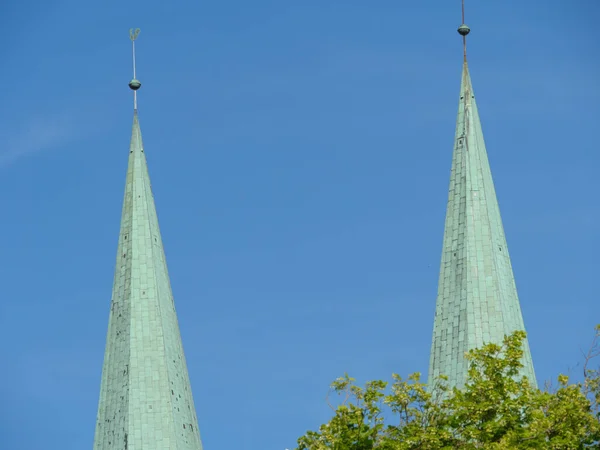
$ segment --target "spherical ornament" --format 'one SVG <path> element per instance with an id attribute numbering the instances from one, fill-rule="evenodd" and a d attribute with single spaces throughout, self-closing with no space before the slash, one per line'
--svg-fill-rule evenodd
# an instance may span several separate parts
<path id="1" fill-rule="evenodd" d="M 457 30 L 460 35 L 465 36 L 469 34 L 470 33 L 470 29 L 466 24 L 462 24 Z"/>
<path id="2" fill-rule="evenodd" d="M 140 81 L 136 79 L 132 79 L 129 83 L 130 90 L 131 89 L 135 91 L 138 90 L 141 86 L 141 85 Z"/>

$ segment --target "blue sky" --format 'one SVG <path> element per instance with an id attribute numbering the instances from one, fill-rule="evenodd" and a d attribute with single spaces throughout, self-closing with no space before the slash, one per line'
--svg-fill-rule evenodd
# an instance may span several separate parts
<path id="1" fill-rule="evenodd" d="M 396 0 L 172 2 L 7 1 L 1 5 L 0 190 L 3 194 L 0 325 L 4 369 L 0 374 L 0 442 L 9 450 L 78 450 L 92 447 L 132 118 L 129 27 L 140 27 L 138 62 L 140 119 L 205 449 L 278 450 L 293 447 L 298 436 L 330 417 L 324 399 L 330 381 L 346 371 L 362 380 L 427 370 L 461 70 L 460 5 L 458 1 L 400 2 Z M 600 233 L 598 125 L 600 116 L 600 5 L 595 0 L 528 2 L 509 0 L 498 2 L 467 2 L 470 67 L 539 382 L 576 368 L 600 318 L 598 288 Z"/>

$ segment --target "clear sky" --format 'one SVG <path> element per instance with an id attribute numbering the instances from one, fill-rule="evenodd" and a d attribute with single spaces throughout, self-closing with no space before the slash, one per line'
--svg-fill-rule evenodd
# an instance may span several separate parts
<path id="1" fill-rule="evenodd" d="M 203 440 L 207 450 L 280 450 L 293 447 L 298 436 L 329 418 L 325 397 L 329 383 L 346 371 L 362 381 L 427 370 L 461 71 L 460 8 L 459 0 L 233 1 L 6 1 L 0 6 L 0 86 L 0 190 L 2 194 L 0 336 L 3 356 L 0 377 L 0 446 L 7 450 L 80 450 L 92 447 L 132 119 L 131 71 L 129 27 L 140 27 L 138 63 L 140 119 Z M 466 2 L 471 72 L 539 383 L 563 372 L 580 373 L 581 350 L 587 346 L 600 319 L 598 288 L 600 233 L 598 125 L 600 121 L 600 4 L 595 0 L 573 0 Z"/>

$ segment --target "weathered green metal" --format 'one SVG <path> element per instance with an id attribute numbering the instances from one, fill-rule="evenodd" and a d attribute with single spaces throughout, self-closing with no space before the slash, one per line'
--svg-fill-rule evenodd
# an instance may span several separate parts
<path id="1" fill-rule="evenodd" d="M 95 435 L 94 450 L 201 450 L 202 446 L 168 273 L 150 181 L 138 118 L 136 110 L 134 117 L 115 273 Z"/>
<path id="2" fill-rule="evenodd" d="M 461 24 L 463 25 L 460 25 L 457 31 L 462 36 L 467 36 L 470 32 L 470 28 L 465 24 Z"/>
<path id="3" fill-rule="evenodd" d="M 492 177 L 467 62 L 464 61 L 446 218 L 429 371 L 430 384 L 441 374 L 448 376 L 450 385 L 460 387 L 464 385 L 468 368 L 464 355 L 469 350 L 490 342 L 500 343 L 505 335 L 517 330 L 524 330 L 524 324 Z M 529 345 L 525 342 L 522 373 L 535 384 L 535 375 Z"/>
<path id="4" fill-rule="evenodd" d="M 135 91 L 137 90 L 141 87 L 141 83 L 140 81 L 136 79 L 132 79 L 129 83 L 128 85 L 130 88 L 131 89 Z"/>

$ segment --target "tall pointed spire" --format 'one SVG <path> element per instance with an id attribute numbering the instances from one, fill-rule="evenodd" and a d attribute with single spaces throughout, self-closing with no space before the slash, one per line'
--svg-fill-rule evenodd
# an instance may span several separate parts
<path id="1" fill-rule="evenodd" d="M 462 387 L 466 380 L 468 366 L 464 354 L 469 350 L 490 342 L 501 343 L 505 335 L 517 330 L 524 330 L 524 324 L 492 177 L 467 62 L 466 49 L 466 37 L 471 30 L 464 23 L 464 4 L 463 0 L 463 23 L 457 30 L 463 38 L 463 68 L 446 218 L 441 265 L 429 369 L 430 384 L 441 374 L 448 376 L 450 386 Z M 524 344 L 523 374 L 536 383 L 529 346 L 527 340 Z"/>
<path id="2" fill-rule="evenodd" d="M 94 443 L 94 450 L 202 450 L 202 446 L 167 268 L 142 140 L 137 111 L 137 91 L 141 85 L 135 77 L 135 65 L 134 61 L 134 79 L 128 84 L 134 92 L 134 115 L 114 281 Z M 132 30 L 130 34 L 133 44 L 140 30 Z"/>

